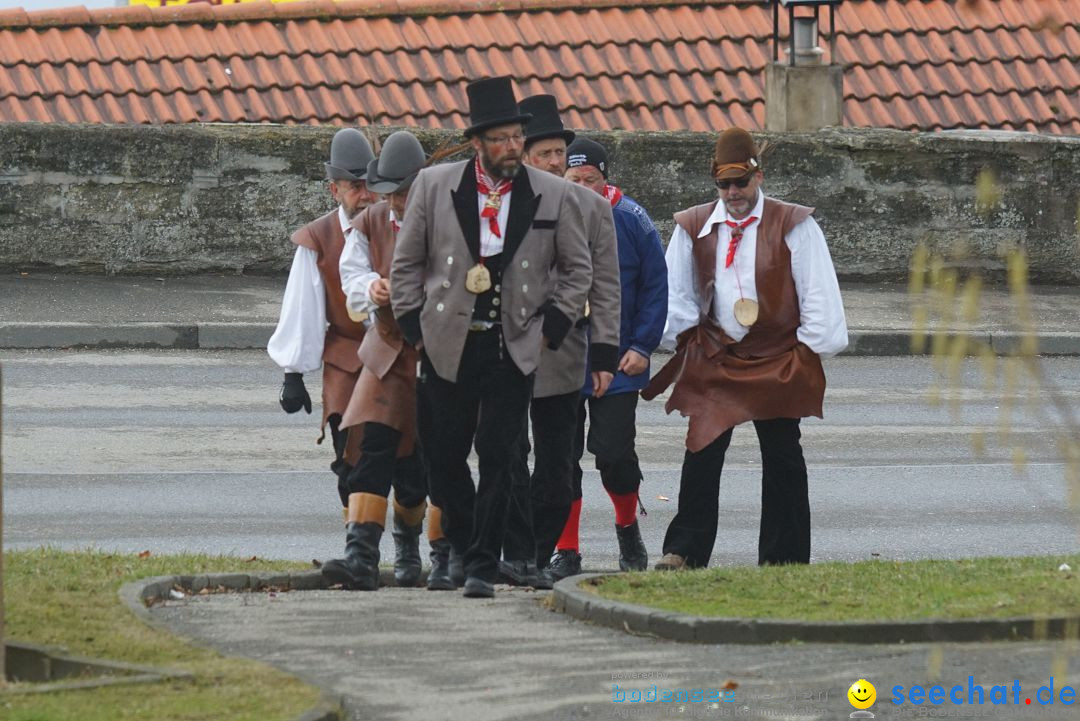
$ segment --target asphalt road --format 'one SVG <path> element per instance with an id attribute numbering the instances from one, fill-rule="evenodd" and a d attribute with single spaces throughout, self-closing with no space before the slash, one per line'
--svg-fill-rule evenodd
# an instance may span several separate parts
<path id="1" fill-rule="evenodd" d="M 328 464 L 331 450 L 316 445 L 319 414 L 286 416 L 276 404 L 281 374 L 262 351 L 7 351 L 0 353 L 4 376 L 5 546 L 10 549 L 43 545 L 162 553 L 184 551 L 309 560 L 339 555 L 343 544 L 340 509 Z M 936 405 L 929 400 L 943 379 L 927 358 L 849 358 L 827 361 L 826 419 L 803 422 L 804 445 L 810 469 L 814 561 L 1074 552 L 1078 547 L 1077 514 L 1068 509 L 1064 469 L 1055 443 L 1062 424 L 1042 394 L 1022 384 L 1010 400 L 1003 395 L 1001 377 L 992 390 L 980 385 L 980 366 L 972 361 L 961 370 L 961 384 Z M 674 513 L 685 421 L 665 415 L 660 401 L 639 404 L 638 448 L 645 470 L 643 533 L 652 558 L 658 557 L 665 527 Z M 720 529 L 713 563 L 755 562 L 759 499 L 759 458 L 752 426 L 737 428 L 722 484 Z M 588 457 L 581 536 L 586 568 L 613 568 L 617 557 L 611 508 Z M 1080 408 L 1080 358 L 1045 359 L 1041 367 L 1066 406 Z M 311 396 L 319 398 L 318 378 L 308 378 Z M 393 553 L 388 535 L 384 540 L 384 558 Z M 1002 424 L 1003 409 L 1013 410 Z"/>

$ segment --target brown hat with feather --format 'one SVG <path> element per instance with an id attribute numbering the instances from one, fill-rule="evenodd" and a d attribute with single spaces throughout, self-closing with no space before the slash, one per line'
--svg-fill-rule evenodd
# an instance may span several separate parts
<path id="1" fill-rule="evenodd" d="M 754 142 L 749 132 L 741 128 L 733 127 L 723 131 L 717 139 L 712 167 L 712 174 L 714 179 L 721 180 L 739 179 L 761 169 L 760 151 Z"/>

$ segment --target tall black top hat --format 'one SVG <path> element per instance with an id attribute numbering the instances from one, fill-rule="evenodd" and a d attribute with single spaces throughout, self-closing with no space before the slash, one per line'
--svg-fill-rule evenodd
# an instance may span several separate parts
<path id="1" fill-rule="evenodd" d="M 493 78 L 486 78 L 472 82 L 467 87 L 470 111 L 470 126 L 464 132 L 466 138 L 488 128 L 510 124 L 525 124 L 531 119 L 531 115 L 520 113 L 517 104 L 511 84 L 510 75 Z"/>
<path id="2" fill-rule="evenodd" d="M 565 129 L 560 117 L 555 97 L 551 95 L 544 94 L 532 96 L 522 100 L 517 107 L 520 113 L 533 115 L 525 130 L 526 144 L 545 139 L 559 137 L 563 138 L 568 145 L 574 141 L 575 133 Z"/>

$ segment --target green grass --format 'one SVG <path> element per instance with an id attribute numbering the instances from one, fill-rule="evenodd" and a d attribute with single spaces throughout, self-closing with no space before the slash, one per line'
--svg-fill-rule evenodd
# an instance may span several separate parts
<path id="1" fill-rule="evenodd" d="M 594 586 L 582 586 L 605 598 L 702 616 L 831 621 L 899 620 L 1080 614 L 1080 555 L 1065 557 L 993 558 L 947 561 L 828 563 L 801 566 L 720 568 L 672 573 L 650 572 L 604 577 Z M 1064 572 L 1057 569 L 1065 562 L 1074 570 Z"/>
<path id="2" fill-rule="evenodd" d="M 224 572 L 261 572 L 305 569 L 303 564 L 196 555 L 140 557 L 92 552 L 71 553 L 50 549 L 6 553 L 4 559 L 4 585 L 6 632 L 7 639 L 65 646 L 71 653 L 124 662 L 184 670 L 193 673 L 195 679 L 42 694 L 0 694 L 0 718 L 8 721 L 116 721 L 124 719 L 168 719 L 172 721 L 230 720 L 245 721 L 291 720 L 317 703 L 321 692 L 291 676 L 256 662 L 227 657 L 192 646 L 174 635 L 152 629 L 135 617 L 120 601 L 117 590 L 126 582 L 149 576 Z"/>

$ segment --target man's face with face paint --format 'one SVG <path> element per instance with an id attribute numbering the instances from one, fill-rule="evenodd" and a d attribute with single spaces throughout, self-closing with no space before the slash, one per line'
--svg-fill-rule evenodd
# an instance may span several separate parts
<path id="1" fill-rule="evenodd" d="M 566 140 L 561 137 L 540 139 L 530 144 L 525 151 L 524 158 L 525 163 L 536 168 L 562 177 L 566 169 Z"/>
<path id="2" fill-rule="evenodd" d="M 519 124 L 510 124 L 486 129 L 471 137 L 471 143 L 479 158 L 484 171 L 495 179 L 511 179 L 515 177 L 522 164 L 524 141 L 523 126 Z"/>

